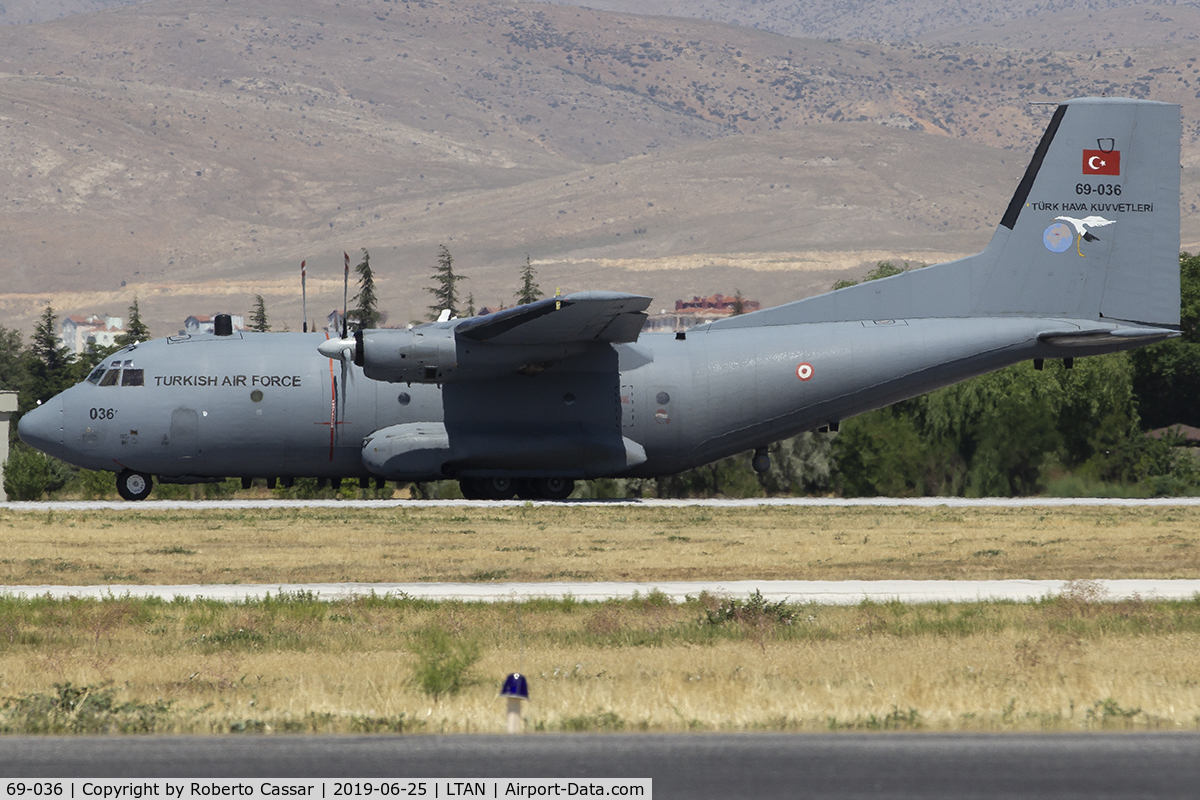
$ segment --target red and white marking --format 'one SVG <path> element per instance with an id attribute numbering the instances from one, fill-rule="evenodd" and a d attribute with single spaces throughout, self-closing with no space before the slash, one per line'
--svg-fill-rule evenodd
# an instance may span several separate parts
<path id="1" fill-rule="evenodd" d="M 803 362 L 796 367 L 796 374 L 797 378 L 802 381 L 808 381 L 813 377 L 814 371 L 813 366 L 807 362 Z"/>

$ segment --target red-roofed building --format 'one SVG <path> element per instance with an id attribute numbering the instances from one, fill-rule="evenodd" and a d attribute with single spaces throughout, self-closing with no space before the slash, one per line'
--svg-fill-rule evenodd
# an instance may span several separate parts
<path id="1" fill-rule="evenodd" d="M 64 318 L 61 324 L 61 339 L 65 347 L 71 352 L 78 355 L 86 351 L 90 343 L 99 348 L 115 345 L 115 338 L 125 333 L 122 318 L 105 314 L 84 316 L 80 315 L 72 315 Z"/>

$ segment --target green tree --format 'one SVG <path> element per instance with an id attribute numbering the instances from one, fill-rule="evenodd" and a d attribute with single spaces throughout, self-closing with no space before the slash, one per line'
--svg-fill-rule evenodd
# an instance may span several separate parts
<path id="1" fill-rule="evenodd" d="M 56 317 L 51 306 L 47 305 L 35 328 L 31 346 L 25 353 L 26 373 L 28 381 L 26 394 L 19 399 L 22 413 L 49 399 L 75 383 L 78 378 L 72 356 L 56 334 Z"/>
<path id="2" fill-rule="evenodd" d="M 909 269 L 909 264 L 906 260 L 903 267 L 898 267 L 890 260 L 876 262 L 876 267 L 864 276 L 863 282 L 873 281 L 902 273 Z M 858 281 L 846 279 L 840 279 L 833 284 L 831 288 L 835 290 L 857 285 Z M 923 262 L 918 267 L 926 266 Z"/>
<path id="3" fill-rule="evenodd" d="M 525 265 L 521 268 L 521 286 L 515 294 L 518 304 L 527 304 L 535 302 L 544 295 L 538 285 L 534 280 L 536 273 L 532 266 L 529 254 L 527 254 Z"/>
<path id="4" fill-rule="evenodd" d="M 437 265 L 432 268 L 434 272 L 432 278 L 435 286 L 425 288 L 433 295 L 435 302 L 429 306 L 429 319 L 436 320 L 444 310 L 449 310 L 451 318 L 459 316 L 457 283 L 468 278 L 454 273 L 453 266 L 454 260 L 446 245 L 440 245 Z"/>
<path id="5" fill-rule="evenodd" d="M 347 313 L 353 324 L 353 329 L 364 329 L 377 328 L 383 320 L 383 316 L 379 311 L 369 253 L 366 248 L 362 248 L 362 260 L 356 265 L 355 270 L 358 275 L 359 290 L 353 299 L 356 306 Z"/>
<path id="6" fill-rule="evenodd" d="M 254 305 L 250 315 L 250 330 L 258 332 L 267 332 L 271 330 L 265 306 L 265 302 L 261 294 L 256 294 Z"/>
<path id="7" fill-rule="evenodd" d="M 732 316 L 737 316 L 745 313 L 745 305 L 744 298 L 739 288 L 735 290 L 734 300 L 732 310 Z"/>
<path id="8" fill-rule="evenodd" d="M 467 300 L 467 304 L 465 313 L 467 317 L 472 317 L 476 315 L 476 311 L 475 302 L 473 297 L 473 293 L 469 293 Z"/>
<path id="9" fill-rule="evenodd" d="M 136 296 L 128 310 L 129 317 L 125 333 L 115 338 L 116 345 L 123 347 L 140 342 L 148 341 L 152 338 L 149 328 L 141 319 L 138 300 Z"/>
<path id="10" fill-rule="evenodd" d="M 23 337 L 17 330 L 0 327 L 0 389 L 20 392 L 25 390 L 27 381 L 26 369 L 27 363 L 25 358 Z"/>
<path id="11" fill-rule="evenodd" d="M 1139 349 L 1132 353 L 1133 379 L 1142 425 L 1149 430 L 1176 424 L 1200 426 L 1200 255 L 1180 253 L 1181 289 L 1181 311 L 1180 324 L 1182 337 Z"/>

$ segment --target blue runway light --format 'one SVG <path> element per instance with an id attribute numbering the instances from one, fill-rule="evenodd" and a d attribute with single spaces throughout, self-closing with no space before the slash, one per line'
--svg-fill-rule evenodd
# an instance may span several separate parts
<path id="1" fill-rule="evenodd" d="M 526 677 L 519 673 L 512 673 L 507 676 L 501 688 L 500 696 L 525 700 L 529 699 L 528 683 Z"/>

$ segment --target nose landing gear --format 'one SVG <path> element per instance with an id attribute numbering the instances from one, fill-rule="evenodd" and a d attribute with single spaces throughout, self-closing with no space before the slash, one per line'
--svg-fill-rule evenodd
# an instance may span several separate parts
<path id="1" fill-rule="evenodd" d="M 153 487 L 152 477 L 146 474 L 126 469 L 117 475 L 116 484 L 118 493 L 125 501 L 138 501 L 145 500 L 149 495 Z"/>

